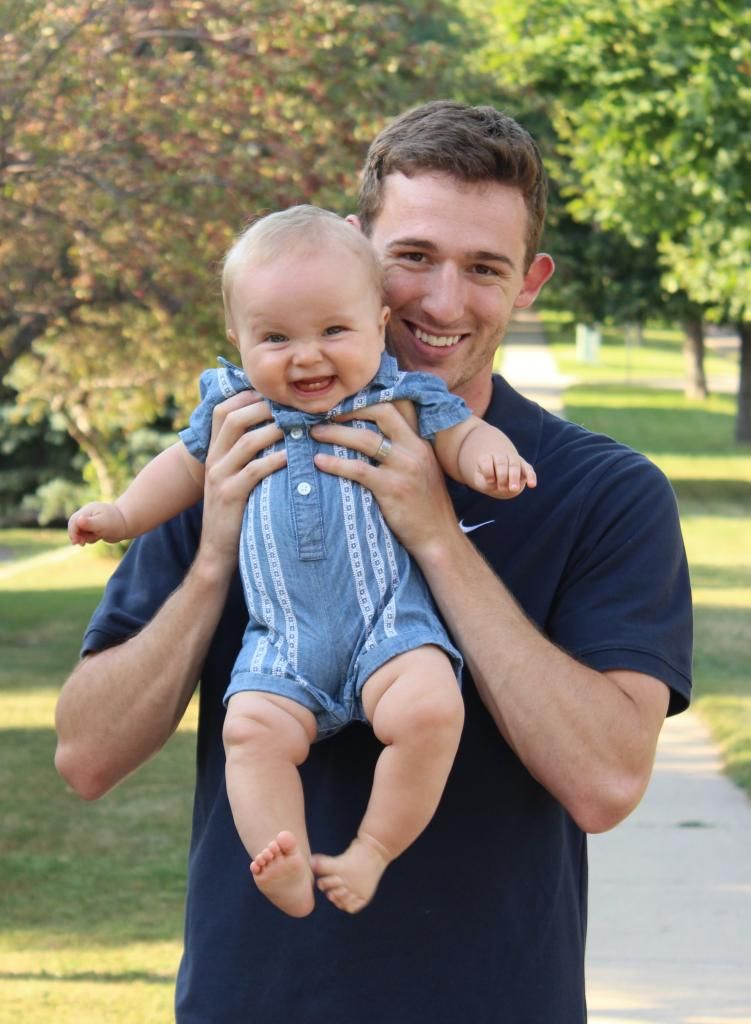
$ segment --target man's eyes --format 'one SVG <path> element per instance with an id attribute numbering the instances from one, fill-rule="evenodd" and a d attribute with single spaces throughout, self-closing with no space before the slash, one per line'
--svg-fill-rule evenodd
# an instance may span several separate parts
<path id="1" fill-rule="evenodd" d="M 423 252 L 419 251 L 403 251 L 393 250 L 387 258 L 387 262 L 390 260 L 394 262 L 424 263 L 427 259 L 427 255 Z"/>
<path id="2" fill-rule="evenodd" d="M 486 264 L 473 264 L 468 266 L 468 271 L 476 276 L 492 278 L 505 276 L 503 271 L 497 267 Z M 428 263 L 430 258 L 428 254 L 420 251 L 406 251 L 401 253 L 396 254 L 395 258 L 400 261 L 421 265 Z"/>

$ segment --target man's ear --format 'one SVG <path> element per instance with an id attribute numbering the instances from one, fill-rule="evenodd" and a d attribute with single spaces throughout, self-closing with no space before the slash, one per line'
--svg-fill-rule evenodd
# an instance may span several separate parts
<path id="1" fill-rule="evenodd" d="M 226 332 L 226 336 L 231 343 L 235 348 L 239 349 L 239 342 L 236 335 L 233 330 L 228 328 Z"/>
<path id="2" fill-rule="evenodd" d="M 554 273 L 555 265 L 552 257 L 545 253 L 537 253 L 529 269 L 525 275 L 522 287 L 514 303 L 515 308 L 526 308 L 533 303 L 543 286 Z"/>

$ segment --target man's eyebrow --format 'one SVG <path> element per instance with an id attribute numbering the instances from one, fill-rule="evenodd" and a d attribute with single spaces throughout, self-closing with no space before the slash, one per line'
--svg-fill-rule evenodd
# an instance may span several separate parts
<path id="1" fill-rule="evenodd" d="M 510 257 L 502 253 L 481 250 L 468 254 L 471 259 L 478 262 L 499 262 L 505 264 L 514 271 L 515 263 Z"/>
<path id="2" fill-rule="evenodd" d="M 413 248 L 432 253 L 438 252 L 438 247 L 435 243 L 423 238 L 406 236 L 394 239 L 387 243 L 387 250 L 406 248 Z M 504 253 L 482 250 L 466 253 L 467 258 L 473 262 L 493 262 L 506 264 L 512 270 L 516 269 L 514 261 Z"/>
<path id="3" fill-rule="evenodd" d="M 423 250 L 429 252 L 436 252 L 438 247 L 433 243 L 426 239 L 409 236 L 395 238 L 389 241 L 386 245 L 387 250 L 406 248 L 414 248 Z"/>

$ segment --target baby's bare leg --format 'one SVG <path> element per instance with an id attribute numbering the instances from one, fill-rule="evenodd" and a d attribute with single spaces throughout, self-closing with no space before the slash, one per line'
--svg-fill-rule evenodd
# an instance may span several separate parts
<path id="1" fill-rule="evenodd" d="M 386 745 L 377 762 L 370 800 L 356 838 L 344 853 L 334 857 L 314 855 L 312 864 L 320 888 L 338 908 L 354 913 L 362 909 L 371 899 L 386 867 L 420 835 L 435 813 L 457 750 L 464 717 L 463 702 L 451 663 L 443 651 L 433 646 L 426 646 L 393 658 L 370 678 L 363 689 L 363 705 L 378 739 Z"/>
<path id="2" fill-rule="evenodd" d="M 297 768 L 306 758 L 316 733 L 315 719 L 312 713 L 292 700 L 263 693 L 242 692 L 233 695 L 229 700 L 223 735 L 226 754 L 226 778 L 228 795 L 236 828 L 252 860 L 251 871 L 258 887 L 275 905 L 292 916 L 305 916 L 312 911 L 314 903 L 313 880 L 305 819 L 302 785 Z"/>

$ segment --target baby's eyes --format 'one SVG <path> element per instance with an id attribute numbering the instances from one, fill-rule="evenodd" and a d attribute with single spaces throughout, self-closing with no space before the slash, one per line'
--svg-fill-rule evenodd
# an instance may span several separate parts
<path id="1" fill-rule="evenodd" d="M 329 336 L 333 336 L 346 331 L 346 327 L 342 325 L 331 325 L 324 330 L 324 335 Z"/>
<path id="2" fill-rule="evenodd" d="M 275 333 L 271 333 L 273 334 L 268 334 L 264 337 L 264 341 L 274 344 L 282 343 L 288 340 L 286 335 Z"/>

